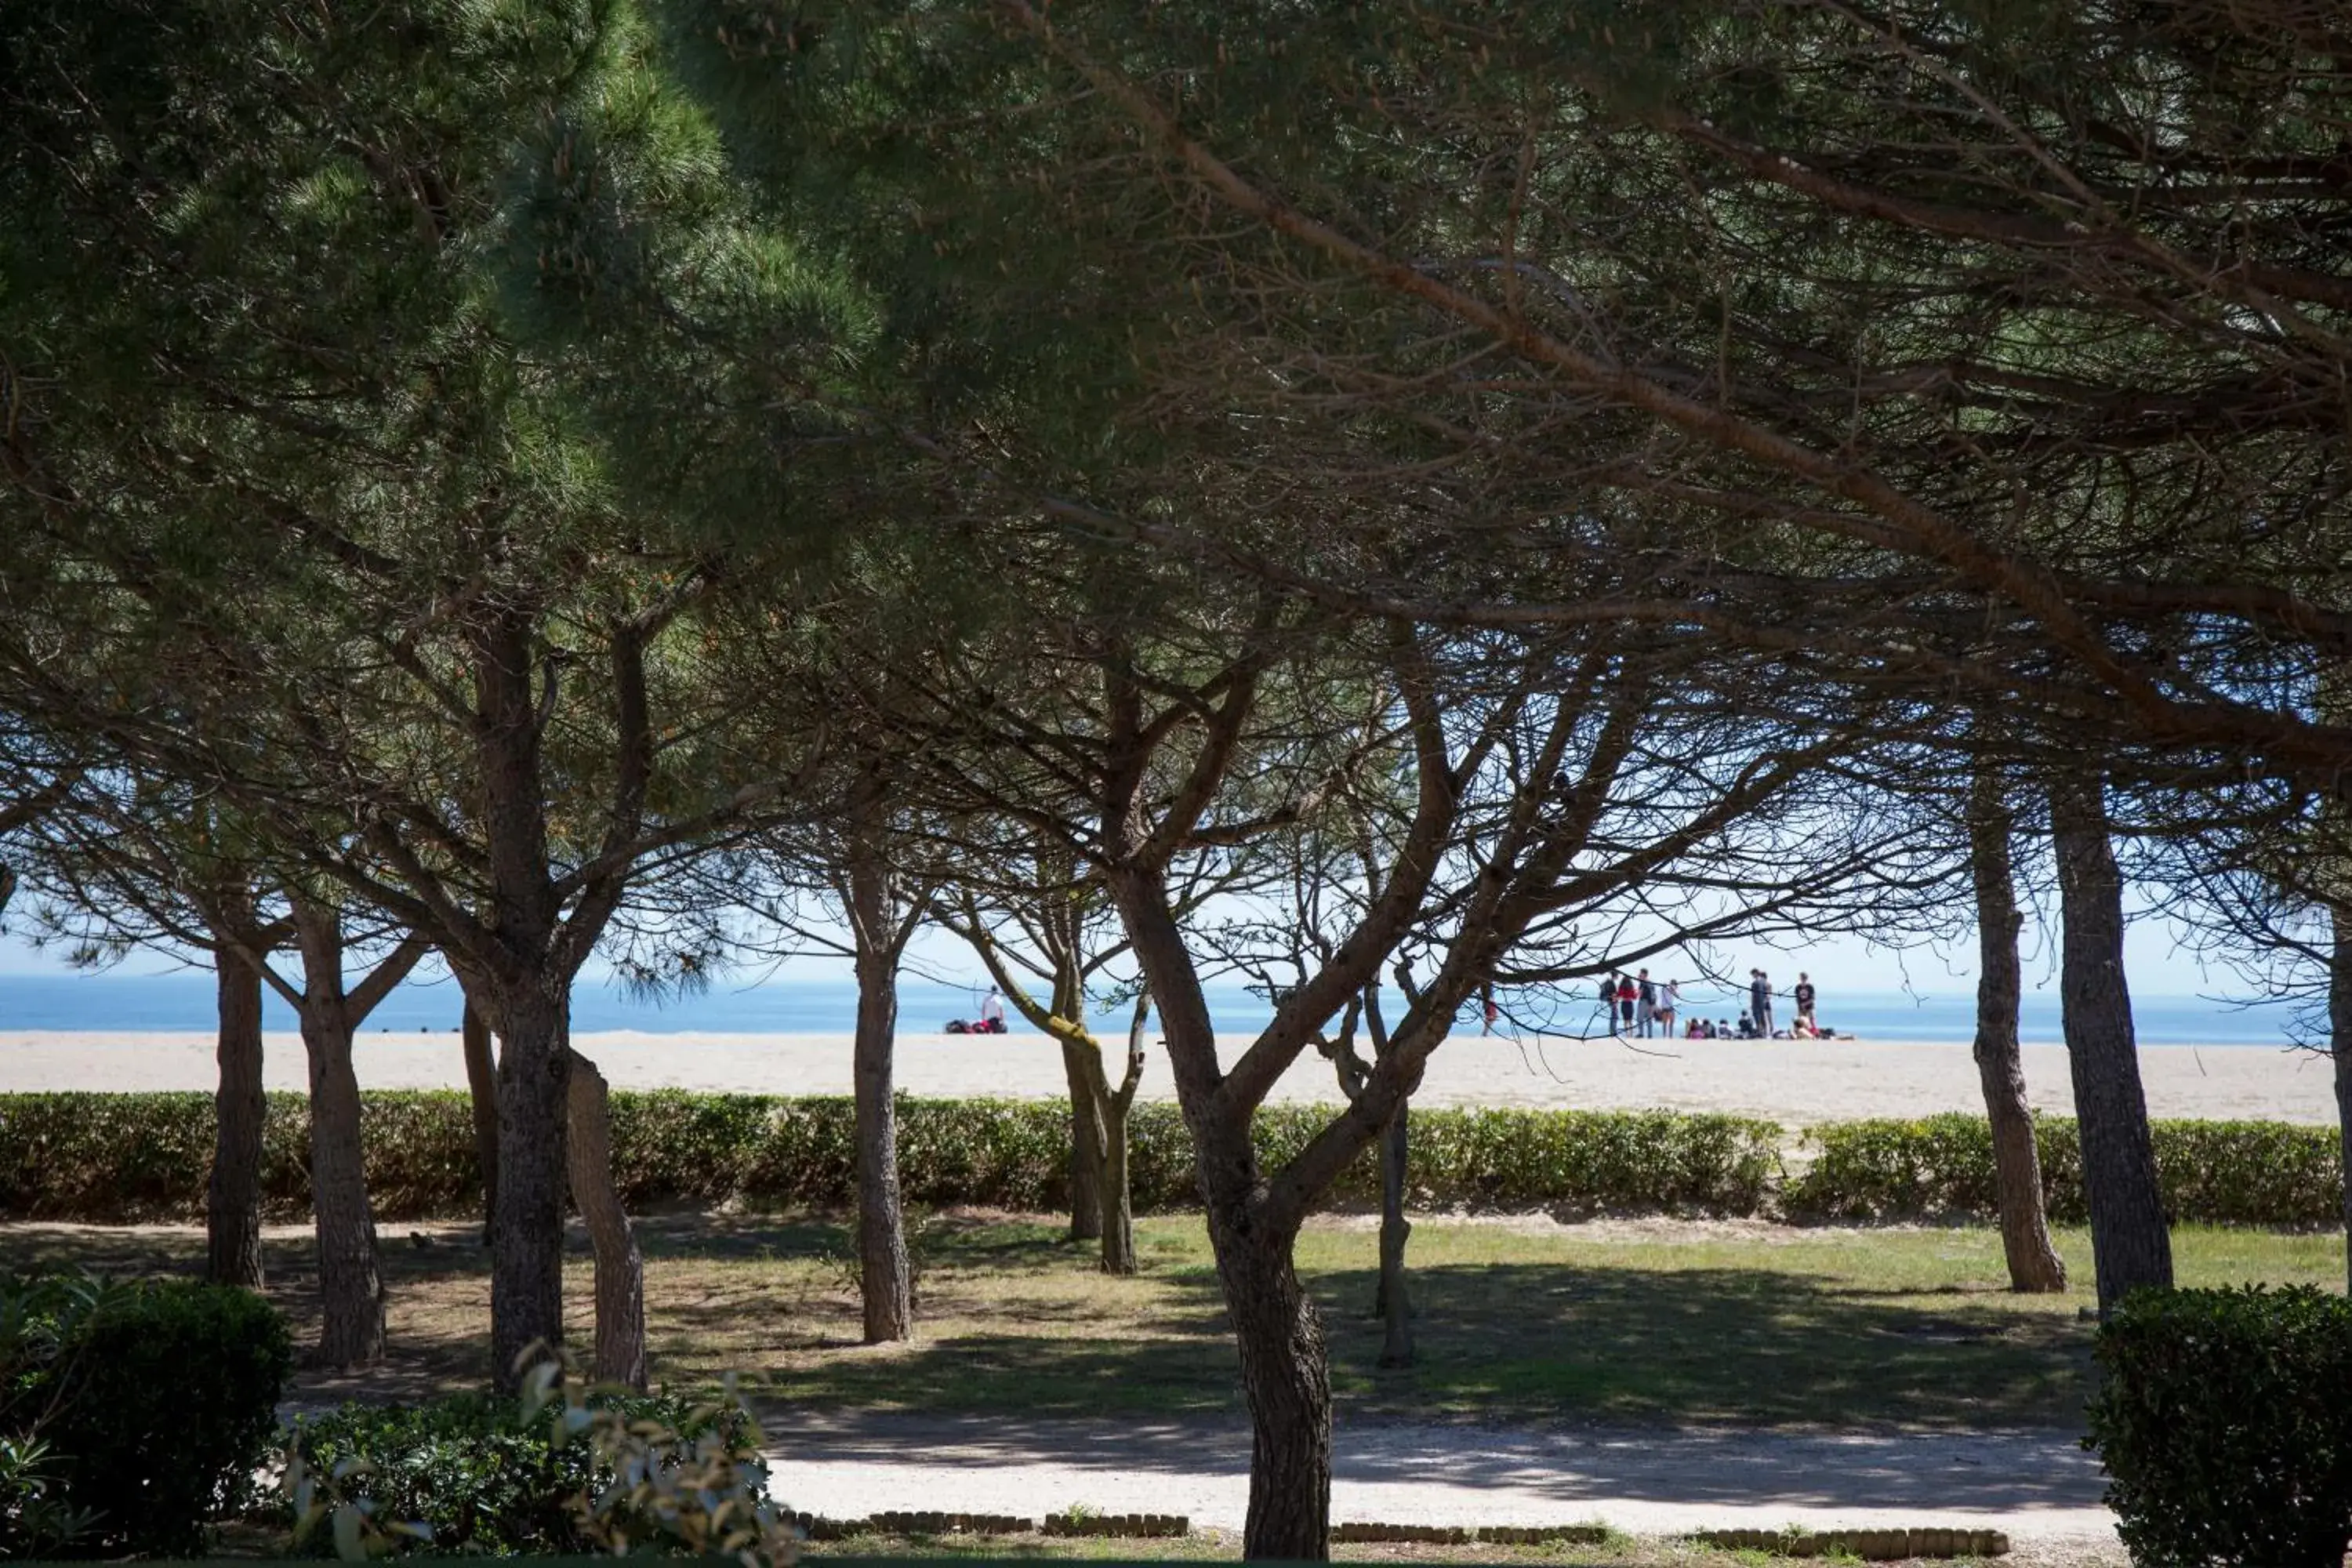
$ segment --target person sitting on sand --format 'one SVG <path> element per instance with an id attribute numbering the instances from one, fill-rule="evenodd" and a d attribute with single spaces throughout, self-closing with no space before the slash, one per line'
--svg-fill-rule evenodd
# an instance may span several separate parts
<path id="1" fill-rule="evenodd" d="M 1758 1037 L 1756 1024 L 1748 1013 L 1743 1012 L 1738 1018 L 1737 1027 L 1737 1037 L 1743 1039 L 1750 1039 Z"/>

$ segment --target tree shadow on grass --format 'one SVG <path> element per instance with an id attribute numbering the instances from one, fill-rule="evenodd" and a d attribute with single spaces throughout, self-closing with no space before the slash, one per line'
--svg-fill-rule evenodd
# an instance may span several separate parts
<path id="1" fill-rule="evenodd" d="M 1439 1266 L 1412 1272 L 1420 1360 L 1407 1370 L 1380 1370 L 1370 1270 L 1315 1272 L 1307 1281 L 1324 1313 L 1342 1412 L 1383 1418 L 1969 1429 L 2076 1426 L 2089 1382 L 2087 1328 L 2062 1310 L 2022 1310 L 2009 1298 L 1969 1291 L 1875 1294 L 1839 1278 L 1764 1267 L 1694 1269 L 1528 1264 Z M 848 1281 L 812 1280 L 808 1262 L 841 1256 L 845 1231 L 832 1219 L 677 1214 L 647 1216 L 640 1230 L 656 1284 L 649 1302 L 656 1377 L 697 1383 L 730 1368 L 774 1375 L 777 1395 L 799 1405 L 1032 1416 L 1238 1415 L 1237 1364 L 1214 1272 L 1187 1258 L 1100 1291 L 1063 1289 L 1091 1275 L 1094 1253 L 1048 1223 L 954 1216 L 927 1225 L 918 1339 L 899 1347 L 858 1347 Z M 384 1365 L 347 1373 L 306 1367 L 294 1393 L 305 1404 L 479 1387 L 487 1376 L 488 1261 L 477 1226 L 385 1225 L 382 1247 L 393 1311 L 393 1358 Z M 9 1226 L 5 1246 L 18 1265 L 80 1264 L 115 1274 L 194 1273 L 202 1268 L 203 1233 L 194 1228 Z M 311 1245 L 305 1230 L 274 1226 L 264 1246 L 272 1299 L 288 1312 L 299 1344 L 316 1342 L 318 1305 Z M 587 1260 L 576 1234 L 566 1273 L 574 1326 L 585 1331 Z M 770 1259 L 803 1266 L 780 1276 L 759 1268 Z"/>
<path id="2" fill-rule="evenodd" d="M 1887 1300 L 1818 1276 L 1761 1268 L 1656 1269 L 1511 1265 L 1441 1267 L 1413 1273 L 1417 1364 L 1393 1372 L 1378 1368 L 1379 1326 L 1365 1311 L 1375 1285 L 1370 1270 L 1320 1274 L 1313 1283 L 1329 1328 L 1336 1384 L 1344 1401 L 1370 1413 L 1532 1419 L 1560 1415 L 1624 1421 L 1832 1426 L 1887 1426 L 1961 1429 L 2078 1426 L 2089 1383 L 2089 1332 L 2068 1314 L 2023 1312 L 1958 1291 Z"/>

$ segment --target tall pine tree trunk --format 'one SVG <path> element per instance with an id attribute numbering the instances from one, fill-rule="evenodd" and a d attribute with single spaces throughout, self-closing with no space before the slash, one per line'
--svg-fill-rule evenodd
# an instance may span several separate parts
<path id="1" fill-rule="evenodd" d="M 496 1205 L 499 1129 L 496 1064 L 492 1032 L 488 1022 L 469 996 L 464 1006 L 461 1029 L 477 1158 L 483 1197 L 484 1241 L 488 1243 Z"/>
<path id="2" fill-rule="evenodd" d="M 2344 1179 L 2342 1212 L 2346 1230 L 2347 1289 L 2352 1289 L 2352 907 L 2337 906 L 2331 910 L 2332 942 L 2329 975 L 2329 1014 L 2335 1089 L 2339 1119 L 2339 1144 Z"/>
<path id="3" fill-rule="evenodd" d="M 1111 1100 L 1105 1107 L 1100 1268 L 1105 1274 L 1134 1275 L 1139 1268 L 1134 1236 L 1129 1151 L 1129 1125 L 1132 1105 Z"/>
<path id="4" fill-rule="evenodd" d="M 2133 1289 L 2172 1284 L 2171 1249 L 2154 1157 L 2123 963 L 2125 926 L 2121 881 L 2110 841 L 2099 775 L 2080 773 L 2054 777 L 2048 789 L 2063 913 L 2062 1000 L 2090 1215 L 2099 1309 L 2104 1316 Z"/>
<path id="5" fill-rule="evenodd" d="M 1411 1308 L 1405 1269 L 1406 1250 L 1412 1227 L 1404 1214 L 1409 1146 L 1409 1103 L 1401 1100 L 1380 1142 L 1381 1193 L 1379 1281 L 1375 1306 L 1383 1322 L 1383 1345 L 1378 1360 L 1381 1367 L 1398 1368 L 1411 1365 L 1415 1358 L 1411 1324 Z"/>
<path id="6" fill-rule="evenodd" d="M 1097 1086 L 1103 1077 L 1098 1050 L 1091 1042 L 1063 1037 L 1060 1041 L 1071 1106 L 1070 1237 L 1077 1241 L 1099 1239 L 1104 1236 L 1107 1131 Z"/>
<path id="7" fill-rule="evenodd" d="M 325 1364 L 341 1368 L 381 1360 L 386 1342 L 385 1301 L 375 1233 L 366 1189 L 362 1152 L 362 1103 L 352 1059 L 351 1030 L 324 1009 L 305 1008 L 300 1027 L 309 1058 L 312 1190 L 322 1310 L 320 1359 Z"/>
<path id="8" fill-rule="evenodd" d="M 1990 1126 L 2000 1225 L 2011 1289 L 2021 1292 L 2057 1292 L 2066 1289 L 2066 1271 L 2049 1237 L 2042 1176 L 2020 1051 L 2018 1022 L 2021 986 L 2018 943 L 2022 920 L 2015 898 L 2011 857 L 2012 822 L 1997 770 L 1985 764 L 1976 773 L 1970 802 L 1969 837 L 1978 919 L 1980 970 L 1974 1052 Z"/>
<path id="9" fill-rule="evenodd" d="M 261 1169 L 267 1108 L 263 1085 L 262 980 L 258 970 L 224 945 L 216 948 L 217 1066 L 215 1151 L 207 1185 L 207 1279 L 215 1283 L 259 1288 L 264 1282 L 260 1241 Z"/>
<path id="10" fill-rule="evenodd" d="M 541 984 L 523 984 L 500 990 L 492 1023 L 502 1042 L 498 1068 L 498 1182 L 492 1222 L 492 1375 L 501 1391 L 517 1391 L 528 1364 L 562 1345 L 562 1228 L 568 1185 L 567 1134 L 569 1098 L 568 984 L 549 974 Z"/>
<path id="11" fill-rule="evenodd" d="M 588 1058 L 570 1052 L 567 1156 L 572 1195 L 589 1233 L 594 1256 L 594 1377 L 643 1391 L 648 1377 L 641 1255 L 614 1174 L 608 1089 L 604 1079 Z"/>
<path id="12" fill-rule="evenodd" d="M 856 1147 L 857 1233 L 865 1342 L 877 1343 L 908 1339 L 912 1330 L 911 1266 L 906 1241 L 896 1138 L 893 1060 L 895 1045 L 897 952 L 889 938 L 896 923 L 887 872 L 877 856 L 859 847 L 849 854 L 848 879 L 859 994 L 854 1043 L 853 1087 Z"/>

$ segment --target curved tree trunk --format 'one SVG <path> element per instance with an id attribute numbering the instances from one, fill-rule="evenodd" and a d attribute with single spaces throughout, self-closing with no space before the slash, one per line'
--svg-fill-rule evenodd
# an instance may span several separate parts
<path id="1" fill-rule="evenodd" d="M 2330 967 L 2329 1010 L 2335 1089 L 2339 1119 L 2339 1142 L 2344 1177 L 2342 1213 L 2346 1229 L 2347 1290 L 2352 1290 L 2352 909 L 2340 906 L 2331 910 L 2332 942 Z"/>
<path id="2" fill-rule="evenodd" d="M 1327 1346 L 1319 1314 L 1297 1279 L 1291 1258 L 1293 1236 L 1266 1230 L 1253 1205 L 1226 1199 L 1209 1205 L 1209 1226 L 1239 1352 L 1242 1382 L 1251 1417 L 1254 1453 L 1243 1550 L 1248 1559 L 1321 1560 L 1328 1556 L 1332 1412 Z"/>
<path id="3" fill-rule="evenodd" d="M 492 1032 L 486 1019 L 469 997 L 465 1004 L 462 1019 L 462 1042 L 483 1200 L 484 1244 L 490 1240 L 490 1222 L 496 1209 L 498 1142 L 499 1131 L 496 1065 Z"/>
<path id="4" fill-rule="evenodd" d="M 2103 1317 L 2131 1290 L 2144 1286 L 2169 1287 L 2173 1277 L 2169 1237 L 2153 1152 L 2123 963 L 2124 921 L 2120 878 L 2110 844 L 2099 776 L 2095 773 L 2054 778 L 2048 790 L 2063 910 L 2062 1000 L 2090 1215 L 2099 1309 Z"/>
<path id="5" fill-rule="evenodd" d="M 607 1083 L 588 1058 L 569 1052 L 567 1155 L 572 1195 L 589 1232 L 595 1258 L 593 1374 L 598 1380 L 644 1391 L 648 1380 L 641 1255 L 614 1174 Z"/>
<path id="6" fill-rule="evenodd" d="M 217 1066 L 215 1151 L 206 1189 L 207 1280 L 258 1289 L 264 1282 L 260 1241 L 261 1169 L 267 1108 L 263 1081 L 262 978 L 256 968 L 226 948 L 216 949 Z"/>
<path id="7" fill-rule="evenodd" d="M 2021 1292 L 2058 1292 L 2066 1289 L 2066 1269 L 2051 1241 L 2047 1225 L 2043 1181 L 2019 1046 L 2018 1019 L 2021 986 L 2018 941 L 2022 923 L 2014 891 L 2011 844 L 2012 818 L 2001 795 L 2000 774 L 1990 767 L 1980 767 L 1972 788 L 1969 826 L 1971 866 L 1977 906 L 1980 968 L 1974 1050 L 1989 1118 L 1993 1151 L 1999 1217 L 2011 1289 Z"/>
<path id="8" fill-rule="evenodd" d="M 855 1039 L 853 1080 L 856 1148 L 857 1230 L 865 1342 L 879 1343 L 909 1338 L 912 1325 L 911 1266 L 906 1241 L 897 1152 L 893 1076 L 896 1010 L 896 955 L 886 935 L 894 925 L 887 871 L 871 855 L 853 851 L 849 866 L 851 921 L 857 946 L 856 964 L 859 991 Z"/>

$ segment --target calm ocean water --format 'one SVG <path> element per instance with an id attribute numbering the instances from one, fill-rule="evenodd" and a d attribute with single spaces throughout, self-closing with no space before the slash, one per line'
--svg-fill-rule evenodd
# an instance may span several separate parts
<path id="1" fill-rule="evenodd" d="M 582 1031 L 771 1033 L 847 1032 L 854 1023 L 855 988 L 844 980 L 778 979 L 750 987 L 717 986 L 699 995 L 657 1003 L 630 997 L 608 984 L 584 981 L 574 994 L 574 1029 Z M 0 974 L 0 1029 L 59 1029 L 99 1031 L 211 1030 L 213 993 L 209 973 L 184 973 L 160 976 L 107 974 Z M 1973 990 L 1956 984 L 1949 992 L 1916 997 L 1896 994 L 1822 992 L 1819 1015 L 1826 1026 L 1866 1038 L 1965 1042 L 1973 1036 Z M 2137 1034 L 2145 1044 L 2277 1046 L 2294 1027 L 2296 1009 L 2278 1003 L 2243 1007 L 2198 997 L 2145 996 L 2135 1003 Z M 403 985 L 367 1022 L 368 1030 L 445 1030 L 456 1026 L 461 1007 L 454 984 L 443 980 Z M 915 1033 L 937 1029 L 950 1018 L 977 1016 L 980 991 L 910 978 L 901 985 L 900 1026 Z M 1525 1026 L 1573 1034 L 1586 1033 L 1594 1014 L 1589 1003 L 1534 1004 L 1507 996 L 1501 999 Z M 1210 996 L 1221 1030 L 1250 1031 L 1268 1018 L 1266 1003 L 1238 988 L 1220 988 Z M 2028 1043 L 2058 1043 L 2062 1037 L 2055 988 L 2026 994 L 2021 1029 Z M 1739 1011 L 1740 998 L 1727 991 L 1711 998 L 1687 993 L 1686 1010 L 1731 1018 Z M 290 1011 L 272 994 L 267 999 L 268 1028 L 293 1029 Z"/>

